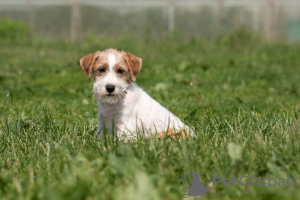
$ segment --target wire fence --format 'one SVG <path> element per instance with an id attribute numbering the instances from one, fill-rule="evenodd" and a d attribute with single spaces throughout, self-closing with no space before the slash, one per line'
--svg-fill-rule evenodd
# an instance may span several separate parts
<path id="1" fill-rule="evenodd" d="M 67 37 L 72 39 L 76 39 L 89 34 L 108 34 L 113 36 L 126 33 L 154 36 L 164 33 L 172 32 L 176 31 L 186 37 L 195 37 L 199 38 L 212 37 L 229 33 L 233 30 L 241 27 L 260 32 L 269 40 L 277 40 L 300 41 L 300 0 L 5 0 L 0 0 L 0 17 L 5 17 L 24 22 L 29 26 L 32 35 L 36 35 L 50 37 Z"/>

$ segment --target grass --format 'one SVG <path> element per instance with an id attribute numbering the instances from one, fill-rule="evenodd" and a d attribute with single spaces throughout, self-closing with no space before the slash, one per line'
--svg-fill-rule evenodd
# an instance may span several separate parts
<path id="1" fill-rule="evenodd" d="M 93 37 L 74 43 L 63 41 L 49 41 L 38 39 L 15 42 L 11 41 L 1 41 L 0 52 L 0 192 L 0 199 L 141 199 L 181 199 L 183 194 L 180 178 L 195 171 L 199 173 L 201 182 L 210 186 L 210 191 L 203 199 L 300 199 L 300 187 L 284 186 L 269 187 L 256 185 L 245 187 L 240 185 L 225 187 L 222 183 L 212 187 L 213 176 L 228 178 L 247 176 L 281 178 L 296 178 L 299 186 L 300 125 L 299 121 L 300 105 L 300 45 L 268 44 L 262 40 L 237 33 L 229 36 L 209 41 L 188 40 L 184 41 L 177 37 L 149 40 L 144 38 L 138 39 L 127 36 L 116 39 L 110 39 L 103 37 Z M 127 51 L 143 58 L 143 68 L 137 79 L 137 84 L 164 106 L 195 128 L 198 138 L 190 139 L 140 139 L 126 143 L 122 141 L 113 141 L 109 138 L 100 141 L 92 136 L 97 128 L 97 107 L 91 93 L 92 84 L 88 82 L 80 68 L 78 60 L 86 54 L 110 47 Z M 187 176 L 185 183 L 191 183 L 192 176 Z"/>

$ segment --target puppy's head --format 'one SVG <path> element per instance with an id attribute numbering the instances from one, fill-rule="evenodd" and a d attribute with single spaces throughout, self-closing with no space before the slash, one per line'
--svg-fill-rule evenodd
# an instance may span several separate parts
<path id="1" fill-rule="evenodd" d="M 87 55 L 80 59 L 80 64 L 85 74 L 90 82 L 91 75 L 93 72 L 94 78 L 93 91 L 95 98 L 101 102 L 105 103 L 114 104 L 118 102 L 125 97 L 127 89 L 131 82 L 135 82 L 136 78 L 140 71 L 142 66 L 142 59 L 130 54 L 123 51 L 121 52 L 114 49 L 108 49 L 103 51 L 98 51 L 94 53 Z"/>

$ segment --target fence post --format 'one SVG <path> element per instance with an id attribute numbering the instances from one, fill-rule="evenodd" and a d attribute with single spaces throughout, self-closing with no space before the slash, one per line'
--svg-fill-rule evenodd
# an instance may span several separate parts
<path id="1" fill-rule="evenodd" d="M 79 38 L 80 24 L 80 0 L 72 0 L 72 7 L 71 24 L 71 28 L 70 32 L 71 36 L 71 40 L 73 40 L 73 41 Z"/>
<path id="2" fill-rule="evenodd" d="M 278 33 L 277 38 L 281 41 L 283 40 L 284 36 L 284 16 L 285 18 L 284 10 L 282 5 L 280 5 L 278 9 L 277 22 L 276 30 Z"/>
<path id="3" fill-rule="evenodd" d="M 120 14 L 124 16 L 125 15 L 128 13 L 128 4 L 127 0 L 122 0 L 122 6 L 121 4 Z"/>
<path id="4" fill-rule="evenodd" d="M 219 8 L 219 14 L 218 18 L 219 16 L 219 22 L 218 20 L 219 24 L 218 31 L 219 33 L 223 33 L 223 28 L 224 28 L 223 26 L 225 21 L 224 18 L 224 2 L 223 0 L 219 0 L 218 6 Z"/>
<path id="5" fill-rule="evenodd" d="M 274 3 L 273 5 L 273 0 L 265 0 L 265 21 L 264 26 L 265 36 L 267 40 L 272 40 L 273 38 L 273 9 Z"/>
<path id="6" fill-rule="evenodd" d="M 252 23 L 253 27 L 252 27 L 254 31 L 257 31 L 255 32 L 259 31 L 259 19 L 260 9 L 259 5 L 255 4 L 254 4 L 252 8 Z"/>
<path id="7" fill-rule="evenodd" d="M 24 2 L 26 2 L 29 14 L 29 23 L 30 37 L 33 37 L 34 35 L 35 25 L 35 21 L 34 10 L 31 3 L 31 0 L 27 0 Z"/>
<path id="8" fill-rule="evenodd" d="M 168 17 L 169 21 L 168 19 L 168 29 L 171 34 L 174 30 L 175 24 L 175 9 L 174 0 L 169 0 L 168 11 L 169 16 Z"/>

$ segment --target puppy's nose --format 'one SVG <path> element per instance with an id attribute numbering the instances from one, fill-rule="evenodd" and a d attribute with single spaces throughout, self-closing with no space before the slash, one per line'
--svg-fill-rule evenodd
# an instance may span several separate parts
<path id="1" fill-rule="evenodd" d="M 115 86 L 113 85 L 106 85 L 106 89 L 108 93 L 110 93 L 114 92 L 115 88 Z"/>

